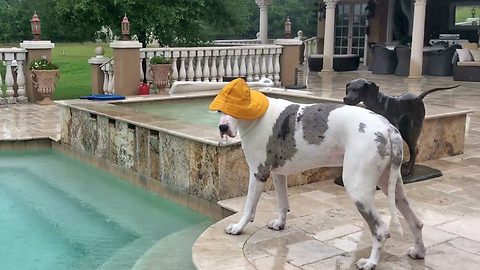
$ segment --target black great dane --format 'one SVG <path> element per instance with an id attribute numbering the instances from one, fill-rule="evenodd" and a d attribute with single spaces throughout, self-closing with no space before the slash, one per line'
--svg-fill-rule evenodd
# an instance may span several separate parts
<path id="1" fill-rule="evenodd" d="M 343 102 L 348 105 L 356 105 L 361 102 L 370 110 L 383 116 L 400 131 L 402 137 L 408 146 L 410 154 L 410 158 L 408 162 L 402 166 L 402 175 L 407 176 L 412 174 L 417 154 L 417 142 L 422 130 L 423 121 L 425 117 L 425 108 L 422 100 L 427 95 L 436 91 L 452 89 L 460 85 L 449 87 L 431 89 L 423 92 L 418 96 L 411 93 L 406 93 L 399 96 L 391 96 L 380 92 L 378 87 L 375 83 L 362 78 L 353 80 L 346 85 L 346 95 Z"/>

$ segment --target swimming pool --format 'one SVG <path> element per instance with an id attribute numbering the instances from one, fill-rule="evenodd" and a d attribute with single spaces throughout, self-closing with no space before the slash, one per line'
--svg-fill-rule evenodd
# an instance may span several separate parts
<path id="1" fill-rule="evenodd" d="M 0 151 L 0 158 L 0 269 L 195 269 L 191 259 L 191 248 L 196 239 L 214 220 L 86 164 L 51 149 L 26 151 Z"/>

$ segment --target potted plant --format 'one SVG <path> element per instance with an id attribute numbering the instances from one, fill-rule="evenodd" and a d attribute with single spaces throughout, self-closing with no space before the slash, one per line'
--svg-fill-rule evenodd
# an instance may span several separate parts
<path id="1" fill-rule="evenodd" d="M 172 63 L 171 59 L 166 58 L 162 56 L 156 56 L 150 59 L 150 71 L 153 78 L 153 82 L 156 87 L 158 88 L 159 92 L 165 92 L 165 88 L 169 83 L 172 65 Z"/>
<path id="2" fill-rule="evenodd" d="M 43 105 L 49 105 L 54 104 L 52 98 L 56 85 L 60 78 L 59 69 L 58 65 L 48 61 L 46 58 L 44 58 L 30 62 L 29 68 L 32 72 L 31 79 L 37 91 L 44 97 L 42 101 L 38 101 L 38 104 Z M 57 79 L 55 82 L 55 77 Z"/>

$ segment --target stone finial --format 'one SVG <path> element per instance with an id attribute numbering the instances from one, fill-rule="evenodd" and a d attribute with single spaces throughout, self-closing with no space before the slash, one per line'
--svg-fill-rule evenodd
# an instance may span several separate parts
<path id="1" fill-rule="evenodd" d="M 100 47 L 96 47 L 95 52 L 97 58 L 101 58 L 103 57 L 105 52 L 104 48 L 99 46 Z"/>
<path id="2" fill-rule="evenodd" d="M 297 36 L 296 39 L 300 39 L 301 40 L 304 36 L 303 31 L 302 30 L 298 30 L 297 32 Z"/>
<path id="3" fill-rule="evenodd" d="M 256 35 L 256 39 L 260 39 L 260 32 L 257 32 Z"/>

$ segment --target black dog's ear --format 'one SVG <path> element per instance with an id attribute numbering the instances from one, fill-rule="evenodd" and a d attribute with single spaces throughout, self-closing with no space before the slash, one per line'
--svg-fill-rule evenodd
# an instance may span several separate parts
<path id="1" fill-rule="evenodd" d="M 379 87 L 373 82 L 369 81 L 368 80 L 366 84 L 365 82 L 365 86 L 364 86 L 367 93 L 368 97 L 369 100 L 373 100 L 377 98 L 379 91 Z"/>
<path id="2" fill-rule="evenodd" d="M 346 88 L 346 95 L 348 95 L 349 91 L 349 89 L 350 83 L 347 83 Z"/>

